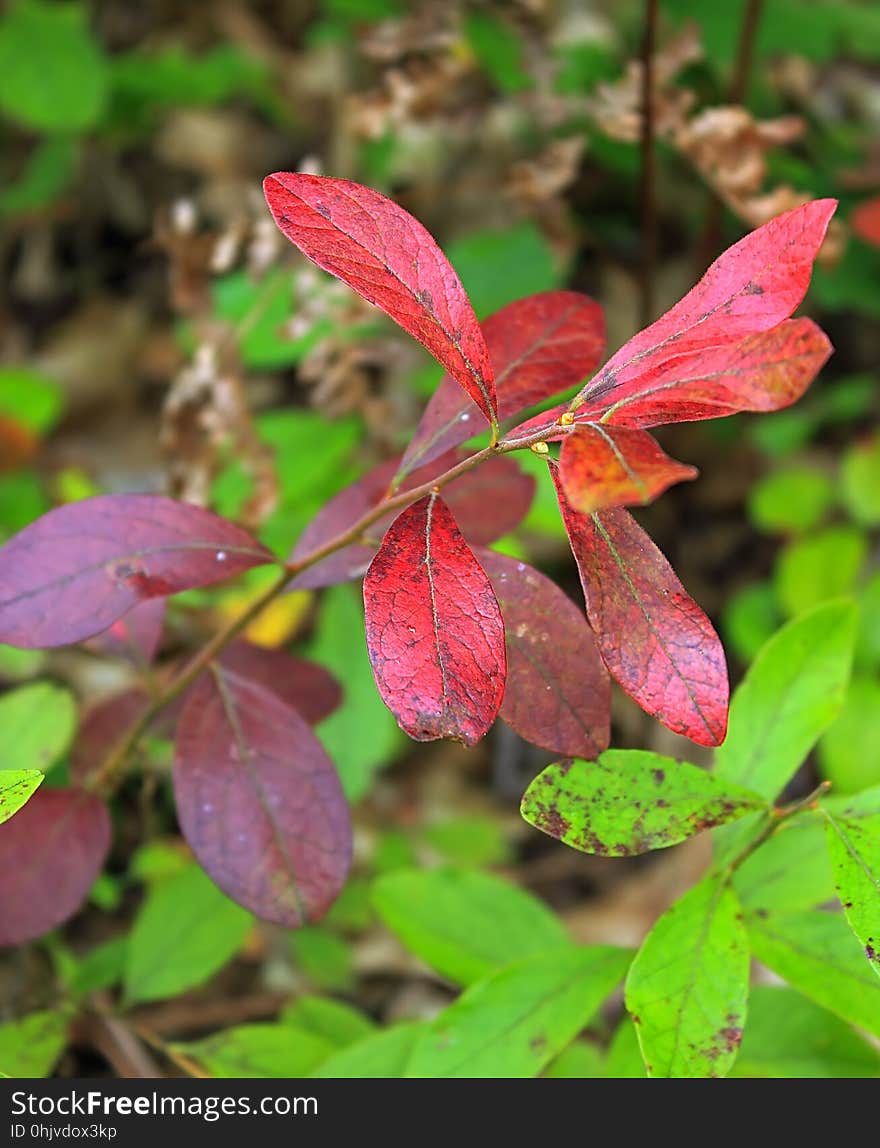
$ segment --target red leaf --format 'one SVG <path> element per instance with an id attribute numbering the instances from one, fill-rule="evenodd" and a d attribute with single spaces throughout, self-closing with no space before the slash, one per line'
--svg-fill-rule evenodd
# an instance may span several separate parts
<path id="1" fill-rule="evenodd" d="M 110 846 L 111 827 L 108 809 L 102 800 L 79 789 L 58 789 L 42 786 L 30 799 L 0 830 L 0 945 L 17 945 L 45 934 L 73 916 L 84 902 L 102 867 Z"/>
<path id="2" fill-rule="evenodd" d="M 601 421 L 604 426 L 641 427 L 721 417 L 744 411 L 768 412 L 784 408 L 799 399 L 833 351 L 827 336 L 808 318 L 784 321 L 770 331 L 760 332 L 733 343 L 686 353 L 662 360 L 628 382 L 581 407 L 574 415 L 574 423 Z M 521 424 L 514 432 L 518 438 L 552 426 L 568 409 L 563 405 Z M 564 437 L 562 430 L 555 438 Z"/>
<path id="3" fill-rule="evenodd" d="M 807 318 L 787 320 L 771 330 L 758 333 L 727 345 L 695 351 L 664 360 L 629 383 L 615 389 L 600 403 L 578 410 L 576 422 L 602 411 L 603 424 L 640 427 L 726 416 L 743 411 L 769 412 L 783 408 L 799 399 L 831 354 L 832 348 L 826 334 Z"/>
<path id="4" fill-rule="evenodd" d="M 514 529 L 528 512 L 534 496 L 535 484 L 532 477 L 524 474 L 513 459 L 498 456 L 455 479 L 443 489 L 463 536 L 476 545 L 486 545 Z M 308 526 L 294 548 L 290 561 L 296 561 L 349 528 L 385 497 L 398 466 L 398 459 L 381 464 L 330 500 Z M 352 544 L 310 567 L 291 582 L 291 589 L 315 589 L 363 577 L 367 567 L 395 516 L 393 512 L 372 525 L 367 531 L 375 541 L 371 544 Z M 457 455 L 453 454 L 409 474 L 398 495 L 422 485 L 450 467 L 457 461 Z"/>
<path id="5" fill-rule="evenodd" d="M 505 646 L 503 622 L 489 579 L 465 542 L 447 506 L 437 494 L 426 496 L 404 511 L 393 523 L 368 571 L 364 584 L 367 644 L 379 692 L 405 732 L 420 742 L 448 736 L 472 746 L 489 730 L 501 706 L 505 674 Z"/>
<path id="6" fill-rule="evenodd" d="M 411 215 L 385 196 L 351 181 L 283 171 L 266 177 L 263 189 L 272 214 L 283 234 L 317 265 L 343 281 L 384 312 L 419 341 L 442 363 L 489 420 L 496 418 L 496 401 L 492 370 L 484 338 L 469 301 L 457 275 L 428 231 Z"/>
<path id="7" fill-rule="evenodd" d="M 343 887 L 351 861 L 351 830 L 348 809 L 333 764 L 302 717 L 262 686 L 220 667 L 201 676 L 188 697 L 179 723 L 173 787 L 181 830 L 201 865 L 224 892 L 260 918 L 293 927 L 321 918 Z"/>
<path id="8" fill-rule="evenodd" d="M 853 231 L 864 240 L 876 246 L 880 246 L 880 197 L 859 204 L 860 205 L 851 213 L 850 220 Z"/>
<path id="9" fill-rule="evenodd" d="M 595 407 L 598 400 L 609 406 L 621 387 L 674 356 L 739 340 L 772 328 L 789 316 L 802 300 L 809 284 L 814 261 L 837 201 L 826 199 L 810 202 L 778 216 L 734 244 L 713 263 L 699 283 L 674 307 L 623 346 L 582 391 L 579 398 Z"/>
<path id="10" fill-rule="evenodd" d="M 698 474 L 696 468 L 680 463 L 666 455 L 653 438 L 644 430 L 605 427 L 595 423 L 586 423 L 566 438 L 561 451 L 559 472 L 568 504 L 584 513 L 615 506 L 647 504 L 674 483 L 695 478 Z"/>
<path id="11" fill-rule="evenodd" d="M 702 745 L 718 746 L 725 736 L 729 693 L 724 650 L 710 622 L 686 592 L 664 556 L 625 509 L 612 509 L 586 516 L 567 504 L 556 465 L 551 466 L 560 506 L 585 595 L 587 614 L 608 670 L 643 709 L 668 727 Z"/>
<path id="12" fill-rule="evenodd" d="M 152 598 L 137 605 L 105 631 L 91 639 L 87 644 L 89 649 L 104 656 L 121 658 L 139 665 L 150 664 L 156 655 L 163 632 L 167 604 L 163 598 Z"/>
<path id="13" fill-rule="evenodd" d="M 150 704 L 150 697 L 142 688 L 134 687 L 113 694 L 92 704 L 85 712 L 70 758 L 70 774 L 72 780 L 81 783 L 98 767 Z"/>
<path id="14" fill-rule="evenodd" d="M 604 322 L 600 306 L 593 300 L 576 292 L 557 291 L 537 294 L 509 304 L 486 319 L 482 326 L 494 370 L 500 420 L 511 418 L 524 409 L 575 385 L 597 367 L 605 346 Z M 462 393 L 454 380 L 445 376 L 427 406 L 400 465 L 399 479 L 466 441 L 481 430 L 477 408 Z"/>
<path id="15" fill-rule="evenodd" d="M 538 571 L 515 559 L 490 551 L 480 551 L 477 557 L 489 576 L 503 616 L 507 643 L 507 678 L 500 715 L 521 737 L 553 753 L 593 759 L 609 745 L 610 689 L 608 676 L 583 613 L 558 586 Z"/>
<path id="16" fill-rule="evenodd" d="M 274 561 L 272 554 L 242 529 L 199 507 L 152 495 L 110 495 L 91 498 L 54 509 L 16 535 L 0 551 L 0 642 L 29 649 L 71 644 L 103 631 L 139 602 L 222 581 L 252 567 Z"/>
<path id="17" fill-rule="evenodd" d="M 311 725 L 317 724 L 337 709 L 342 699 L 342 691 L 338 682 L 324 667 L 290 654 L 283 650 L 262 648 L 243 641 L 237 641 L 228 647 L 220 656 L 219 660 L 224 669 L 268 689 L 287 705 L 294 709 Z"/>

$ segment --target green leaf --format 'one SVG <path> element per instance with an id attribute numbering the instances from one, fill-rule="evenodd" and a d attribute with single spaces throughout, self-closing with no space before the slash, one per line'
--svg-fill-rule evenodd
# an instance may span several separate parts
<path id="1" fill-rule="evenodd" d="M 173 46 L 158 50 L 139 50 L 112 56 L 113 114 L 127 128 L 139 119 L 149 126 L 148 112 L 170 107 L 217 106 L 237 96 L 252 97 L 261 106 L 271 109 L 271 88 L 268 64 L 244 53 L 236 44 L 225 43 L 196 55 Z"/>
<path id="2" fill-rule="evenodd" d="M 315 925 L 298 928 L 290 934 L 290 946 L 296 967 L 315 987 L 329 991 L 344 992 L 349 991 L 355 986 L 355 979 L 351 947 L 345 939 L 323 926 Z"/>
<path id="3" fill-rule="evenodd" d="M 880 836 L 874 830 L 874 826 L 862 822 L 836 818 L 825 808 L 825 815 L 828 820 L 827 833 L 828 849 L 833 868 L 836 888 L 849 924 L 862 945 L 870 967 L 880 977 Z"/>
<path id="4" fill-rule="evenodd" d="M 45 435 L 56 423 L 62 411 L 63 401 L 59 387 L 47 377 L 26 367 L 8 367 L 0 370 L 0 414 L 7 416 L 39 436 Z"/>
<path id="5" fill-rule="evenodd" d="M 364 641 L 352 638 L 363 631 L 363 608 L 359 593 L 352 586 L 340 585 L 328 589 L 322 596 L 315 637 L 308 655 L 331 671 L 343 687 L 346 702 L 316 728 L 318 735 L 330 757 L 336 762 L 345 794 L 353 802 L 363 797 L 370 789 L 374 772 L 392 760 L 403 744 L 403 736 L 393 716 L 378 696 Z"/>
<path id="6" fill-rule="evenodd" d="M 377 1032 L 363 1040 L 346 1048 L 325 1060 L 313 1075 L 322 1078 L 401 1078 L 404 1074 L 415 1044 L 427 1027 L 425 1023 L 403 1023 Z"/>
<path id="7" fill-rule="evenodd" d="M 124 977 L 127 958 L 128 939 L 125 935 L 106 942 L 93 948 L 88 954 L 75 964 L 68 979 L 68 987 L 73 995 L 84 996 L 96 991 L 110 988 L 121 982 Z"/>
<path id="8" fill-rule="evenodd" d="M 802 817 L 786 819 L 772 836 L 743 862 L 734 874 L 733 883 L 740 900 L 748 909 L 781 912 L 788 912 L 812 908 L 834 898 L 835 892 L 832 870 L 823 838 L 824 828 L 819 816 L 807 815 Z"/>
<path id="9" fill-rule="evenodd" d="M 462 280 L 478 318 L 483 318 L 509 303 L 530 294 L 551 290 L 559 286 L 562 278 L 549 243 L 531 222 L 523 222 L 503 230 L 476 232 L 458 239 L 448 245 L 445 253 Z"/>
<path id="10" fill-rule="evenodd" d="M 639 1043 L 636 1027 L 629 1016 L 624 1016 L 614 1033 L 608 1049 L 605 1065 L 605 1075 L 609 1078 L 646 1078 L 646 1070 Z"/>
<path id="11" fill-rule="evenodd" d="M 752 661 L 779 627 L 781 619 L 775 590 L 769 582 L 759 582 L 742 588 L 729 598 L 722 615 L 722 627 L 727 644 L 744 663 Z"/>
<path id="12" fill-rule="evenodd" d="M 332 320 L 326 316 L 321 317 L 298 338 L 285 338 L 283 332 L 294 310 L 293 279 L 290 270 L 282 268 L 270 272 L 261 282 L 255 282 L 245 271 L 234 271 L 215 280 L 212 285 L 213 307 L 217 316 L 235 325 L 238 336 L 238 349 L 245 367 L 262 370 L 271 370 L 297 364 L 314 345 L 333 330 Z"/>
<path id="13" fill-rule="evenodd" d="M 731 1075 L 737 1077 L 766 1078 L 848 1078 L 877 1077 L 880 1073 L 880 1053 L 837 1017 L 789 988 L 783 987 L 755 986 L 749 999 L 749 1018 L 738 1058 Z"/>
<path id="14" fill-rule="evenodd" d="M 570 1045 L 556 1058 L 552 1061 L 543 1074 L 547 1078 L 567 1079 L 576 1078 L 601 1078 L 606 1075 L 603 1055 L 598 1047 L 585 1041 L 577 1041 Z"/>
<path id="15" fill-rule="evenodd" d="M 449 980 L 467 986 L 510 962 L 565 945 L 569 938 L 558 918 L 537 899 L 519 887 L 484 873 L 449 868 L 434 870 L 397 870 L 379 878 L 374 885 L 373 904 L 384 922 L 412 952 Z"/>
<path id="16" fill-rule="evenodd" d="M 841 601 L 825 604 L 782 628 L 761 651 L 732 698 L 728 735 L 715 754 L 715 772 L 720 778 L 743 785 L 773 801 L 806 757 L 821 733 L 840 711 L 849 674 L 855 635 L 856 609 L 852 602 Z"/>
<path id="17" fill-rule="evenodd" d="M 873 678 L 859 677 L 851 682 L 840 714 L 825 732 L 820 742 L 818 753 L 822 776 L 831 782 L 833 791 L 837 793 L 857 792 L 880 781 L 880 682 Z"/>
<path id="18" fill-rule="evenodd" d="M 537 1076 L 581 1031 L 624 974 L 631 955 L 626 951 L 602 945 L 585 948 L 568 947 L 526 958 L 470 986 L 461 997 L 433 1021 L 416 1044 L 405 1074 L 409 1077 L 524 1078 Z"/>
<path id="19" fill-rule="evenodd" d="M 63 1009 L 32 1013 L 19 1020 L 0 1025 L 0 1070 L 12 1077 L 43 1077 L 48 1076 L 66 1045 L 69 1017 Z"/>
<path id="20" fill-rule="evenodd" d="M 371 881 L 364 877 L 352 877 L 348 881 L 339 896 L 323 919 L 323 924 L 344 932 L 362 932 L 367 930 L 375 919 L 370 896 Z"/>
<path id="21" fill-rule="evenodd" d="M 19 470 L 12 473 L 0 476 L 0 542 L 22 529 L 51 508 L 39 477 L 32 470 Z"/>
<path id="22" fill-rule="evenodd" d="M 40 770 L 10 770 L 2 769 L 0 773 L 0 824 L 8 820 L 26 803 L 42 782 L 44 775 Z"/>
<path id="23" fill-rule="evenodd" d="M 99 45 L 90 32 L 88 10 L 77 3 L 50 3 L 43 0 L 17 0 L 0 21 L 0 75 L 4 76 L 0 90 L 0 110 L 28 127 L 48 131 L 82 131 L 97 123 L 103 110 L 107 85 L 106 62 Z"/>
<path id="24" fill-rule="evenodd" d="M 850 820 L 866 820 L 874 824 L 880 833 L 880 784 L 852 795 L 832 795 L 823 799 L 822 806 L 830 811 L 836 816 Z"/>
<path id="25" fill-rule="evenodd" d="M 129 876 L 133 879 L 149 885 L 176 875 L 189 867 L 188 857 L 178 838 L 173 840 L 157 838 L 139 847 L 133 855 L 129 867 Z"/>
<path id="26" fill-rule="evenodd" d="M 826 601 L 854 591 L 867 554 L 867 539 L 858 528 L 847 524 L 831 527 L 789 545 L 780 553 L 774 573 L 774 582 L 781 606 L 788 616 L 797 616 Z"/>
<path id="27" fill-rule="evenodd" d="M 69 691 L 49 683 L 43 682 L 19 687 L 0 697 L 0 729 L 4 735 L 0 752 L 0 770 L 39 770 L 45 774 L 71 744 L 76 725 L 76 705 Z"/>
<path id="28" fill-rule="evenodd" d="M 507 94 L 512 94 L 531 87 L 531 81 L 523 66 L 521 41 L 510 25 L 490 12 L 472 10 L 466 14 L 464 21 L 464 31 L 473 53 L 498 90 Z"/>
<path id="29" fill-rule="evenodd" d="M 790 985 L 817 1003 L 859 1027 L 880 1037 L 880 982 L 867 963 L 842 914 L 817 910 L 803 913 L 767 916 L 749 914 L 747 924 L 754 955 Z"/>
<path id="30" fill-rule="evenodd" d="M 130 937 L 125 978 L 125 994 L 129 1004 L 172 996 L 202 983 L 220 969 L 240 948 L 251 926 L 251 916 L 218 889 L 197 864 L 192 864 L 184 870 L 152 887 L 136 920 Z"/>
<path id="31" fill-rule="evenodd" d="M 880 521 L 880 434 L 866 441 L 855 444 L 844 455 L 841 465 L 840 478 L 842 499 L 853 518 L 864 525 L 877 525 Z"/>
<path id="32" fill-rule="evenodd" d="M 524 819 L 549 835 L 582 852 L 614 857 L 634 856 L 679 843 L 700 832 L 737 819 L 766 805 L 764 798 L 695 766 L 642 750 L 608 750 L 593 763 L 578 760 L 550 765 L 532 781 L 522 800 L 521 811 Z"/>
<path id="33" fill-rule="evenodd" d="M 748 509 L 751 520 L 758 529 L 768 532 L 801 533 L 819 525 L 834 501 L 834 485 L 830 477 L 806 466 L 793 466 L 768 475 L 753 487 L 749 498 Z"/>
<path id="34" fill-rule="evenodd" d="M 174 1044 L 171 1048 L 199 1061 L 214 1077 L 243 1078 L 295 1078 L 307 1076 L 335 1051 L 330 1042 L 311 1033 L 301 1031 L 288 1023 L 244 1025 L 225 1030 L 195 1042 Z"/>
<path id="35" fill-rule="evenodd" d="M 737 897 L 721 879 L 705 878 L 658 919 L 632 964 L 626 986 L 626 1006 L 635 1023 L 648 1075 L 654 1077 L 713 1077 L 726 1075 L 735 1059 L 745 1021 L 749 976 L 749 947 Z"/>
<path id="36" fill-rule="evenodd" d="M 880 670 L 880 571 L 866 581 L 859 596 L 859 602 L 861 621 L 856 649 L 856 664 L 865 669 Z"/>
<path id="37" fill-rule="evenodd" d="M 329 1042 L 336 1049 L 342 1049 L 371 1036 L 376 1030 L 375 1024 L 361 1012 L 344 1003 L 320 996 L 302 996 L 282 1012 L 281 1019 L 284 1023 L 289 1023 L 302 1032 L 307 1032 Z"/>
<path id="38" fill-rule="evenodd" d="M 52 205 L 64 192 L 74 175 L 79 156 L 79 148 L 76 140 L 65 137 L 43 139 L 34 148 L 15 182 L 0 190 L 0 215 L 19 215 L 39 211 Z"/>
<path id="39" fill-rule="evenodd" d="M 502 826 L 497 818 L 480 815 L 464 815 L 435 822 L 424 828 L 424 839 L 447 861 L 458 865 L 479 866 L 499 865 L 511 862 L 512 851 Z"/>
<path id="40" fill-rule="evenodd" d="M 35 677 L 44 669 L 47 659 L 46 651 L 40 650 L 21 650 L 5 644 L 0 644 L 0 681 L 9 682 L 16 682 L 25 680 Z M 0 530 L 0 539 L 3 535 L 2 528 Z"/>

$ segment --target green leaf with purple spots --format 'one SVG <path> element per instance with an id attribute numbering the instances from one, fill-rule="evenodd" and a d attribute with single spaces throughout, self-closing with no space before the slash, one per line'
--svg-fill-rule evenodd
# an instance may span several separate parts
<path id="1" fill-rule="evenodd" d="M 580 760 L 551 764 L 531 783 L 522 800 L 521 811 L 525 820 L 549 835 L 582 852 L 612 857 L 634 856 L 676 844 L 700 832 L 735 820 L 767 806 L 766 799 L 732 782 L 725 781 L 699 767 L 645 751 L 629 750 L 608 750 L 592 763 Z"/>
<path id="2" fill-rule="evenodd" d="M 40 770 L 0 770 L 0 824 L 8 820 L 26 803 L 41 783 L 44 776 Z"/>
<path id="3" fill-rule="evenodd" d="M 827 842 L 834 875 L 835 885 L 850 926 L 862 945 L 871 968 L 880 977 L 880 838 L 873 825 L 834 817 L 825 810 L 827 820 Z"/>
<path id="4" fill-rule="evenodd" d="M 626 984 L 626 1006 L 635 1023 L 648 1076 L 670 1078 L 725 1077 L 735 1061 L 745 1021 L 749 982 L 749 946 L 738 900 L 723 878 L 708 878 L 696 886 L 658 919 L 632 964 Z"/>

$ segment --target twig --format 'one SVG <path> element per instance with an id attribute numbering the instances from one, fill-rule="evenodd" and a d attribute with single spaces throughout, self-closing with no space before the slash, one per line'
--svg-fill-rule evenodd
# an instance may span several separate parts
<path id="1" fill-rule="evenodd" d="M 466 458 L 440 475 L 421 485 L 384 499 L 347 529 L 301 558 L 286 564 L 275 581 L 240 615 L 215 634 L 195 657 L 156 695 L 99 767 L 85 782 L 85 788 L 104 796 L 110 796 L 128 766 L 131 756 L 161 709 L 182 694 L 236 636 L 243 630 L 273 601 L 281 595 L 295 576 L 328 556 L 361 539 L 368 527 L 396 510 L 401 510 L 425 495 L 437 490 L 491 458 L 535 445 L 569 432 L 573 426 L 553 424 L 520 439 L 498 441 Z"/>
<path id="2" fill-rule="evenodd" d="M 247 996 L 205 1001 L 177 1000 L 151 1006 L 142 1006 L 128 1014 L 128 1018 L 138 1031 L 142 1029 L 161 1039 L 217 1029 L 247 1022 L 274 1018 L 291 997 L 285 993 L 260 993 Z"/>
<path id="3" fill-rule="evenodd" d="M 164 1075 L 156 1063 L 131 1030 L 125 1020 L 114 1015 L 107 1000 L 99 993 L 92 998 L 90 1011 L 79 1019 L 76 1032 L 79 1038 L 102 1054 L 120 1078 L 130 1079 L 135 1078 L 161 1079 Z"/>
<path id="4" fill-rule="evenodd" d="M 646 0 L 641 60 L 642 65 L 641 86 L 641 256 L 640 279 L 640 327 L 646 327 L 654 319 L 654 295 L 657 253 L 656 162 L 655 137 L 654 60 L 656 46 L 658 15 L 658 0 Z"/>
<path id="5" fill-rule="evenodd" d="M 755 45 L 763 7 L 763 0 L 747 0 L 738 44 L 735 64 L 727 94 L 727 102 L 732 105 L 742 104 L 746 97 L 753 62 Z M 702 235 L 697 247 L 698 257 L 697 276 L 701 275 L 713 260 L 722 244 L 723 202 L 710 187 L 706 208 L 706 212 Z"/>

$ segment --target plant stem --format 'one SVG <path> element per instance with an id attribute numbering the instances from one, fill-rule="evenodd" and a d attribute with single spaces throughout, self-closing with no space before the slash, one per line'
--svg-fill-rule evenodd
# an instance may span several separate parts
<path id="1" fill-rule="evenodd" d="M 737 869 L 772 836 L 773 836 L 784 822 L 794 815 L 806 809 L 816 808 L 818 799 L 830 789 L 831 782 L 824 781 L 806 796 L 785 806 L 771 808 L 766 815 L 766 820 L 761 830 L 747 844 L 722 870 L 726 880 L 730 880 Z"/>
<path id="2" fill-rule="evenodd" d="M 733 72 L 727 94 L 727 103 L 733 105 L 742 104 L 746 97 L 754 54 L 754 50 L 763 7 L 763 0 L 747 0 L 737 48 L 737 54 Z M 722 241 L 723 203 L 717 194 L 710 189 L 702 235 L 697 247 L 698 257 L 697 276 L 701 275 L 717 254 Z"/>
<path id="3" fill-rule="evenodd" d="M 568 427 L 552 425 L 518 440 L 501 440 L 472 454 L 430 481 L 382 500 L 348 528 L 302 557 L 286 564 L 277 578 L 237 617 L 216 633 L 191 661 L 166 685 L 157 692 L 139 717 L 84 784 L 85 788 L 104 796 L 110 795 L 127 767 L 132 754 L 160 711 L 184 692 L 228 644 L 233 640 L 273 601 L 282 594 L 294 577 L 330 555 L 359 540 L 369 526 L 396 510 L 405 508 L 425 495 L 439 489 L 492 457 L 518 450 L 567 432 Z"/>
<path id="4" fill-rule="evenodd" d="M 654 61 L 656 46 L 658 15 L 658 0 L 646 0 L 641 60 L 642 65 L 641 84 L 641 249 L 640 286 L 640 328 L 648 326 L 654 318 L 654 293 L 657 251 L 656 166 L 655 140 Z"/>

